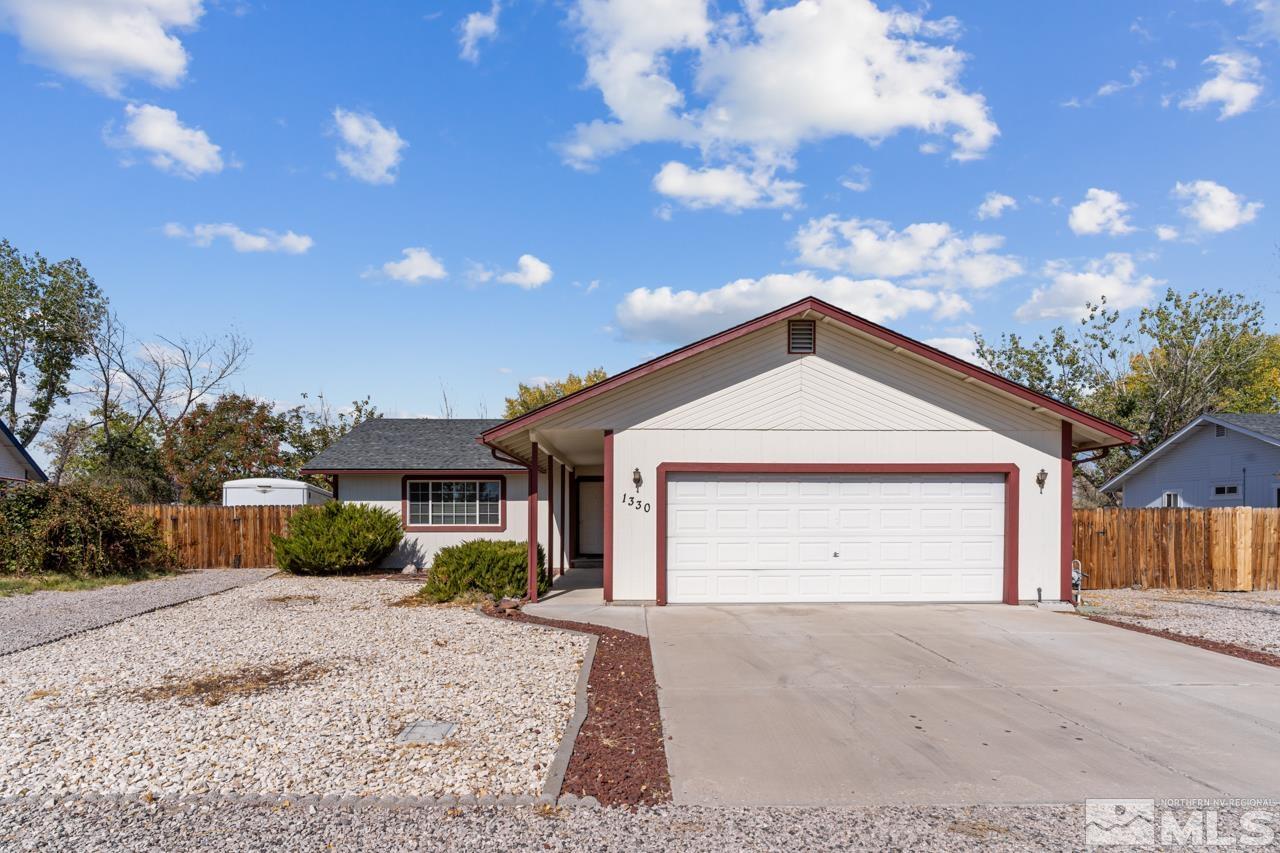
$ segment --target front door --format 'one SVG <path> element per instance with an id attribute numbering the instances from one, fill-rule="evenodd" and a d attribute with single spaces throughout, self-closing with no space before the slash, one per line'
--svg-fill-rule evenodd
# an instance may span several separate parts
<path id="1" fill-rule="evenodd" d="M 590 480 L 579 478 L 577 484 L 577 499 L 575 503 L 577 510 L 577 530 L 576 545 L 579 556 L 598 557 L 603 555 L 603 482 L 599 480 Z"/>

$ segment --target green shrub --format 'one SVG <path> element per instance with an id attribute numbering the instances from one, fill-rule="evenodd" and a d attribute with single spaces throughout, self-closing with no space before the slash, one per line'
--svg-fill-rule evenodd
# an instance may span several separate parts
<path id="1" fill-rule="evenodd" d="M 176 558 L 164 542 L 154 521 L 137 514 L 121 489 L 88 483 L 75 483 L 58 485 L 32 483 L 0 490 L 0 573 L 14 575 L 53 573 L 77 576 L 130 575 L 176 568 Z"/>
<path id="2" fill-rule="evenodd" d="M 277 566 L 285 571 L 297 574 L 334 574 L 370 569 L 379 565 L 399 544 L 403 535 L 400 516 L 391 511 L 362 504 L 333 501 L 319 506 L 304 507 L 290 518 L 287 535 L 272 537 Z"/>
<path id="3" fill-rule="evenodd" d="M 440 602 L 451 601 L 470 590 L 496 597 L 522 597 L 527 591 L 528 543 L 523 541 L 476 539 L 440 549 L 436 555 L 425 585 L 420 594 L 433 601 Z M 550 588 L 550 581 L 544 577 L 545 551 L 539 544 L 537 561 L 540 594 Z"/>

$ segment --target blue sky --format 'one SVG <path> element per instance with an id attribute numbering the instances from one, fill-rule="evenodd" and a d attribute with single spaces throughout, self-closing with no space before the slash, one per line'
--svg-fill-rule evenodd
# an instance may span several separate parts
<path id="1" fill-rule="evenodd" d="M 1280 310 L 1276 79 L 1279 0 L 879 5 L 867 1 L 591 0 L 356 4 L 189 0 L 0 0 L 0 89 L 9 117 L 0 139 L 0 234 L 24 250 L 83 260 L 135 337 L 212 334 L 234 327 L 253 341 L 253 354 L 235 389 L 288 404 L 305 391 L 342 401 L 367 395 L 388 414 L 437 415 L 444 385 L 459 416 L 497 415 L 516 382 L 602 366 L 612 372 L 810 293 L 961 354 L 973 331 L 1034 333 L 1078 317 L 1085 301 L 1103 295 L 1130 312 L 1170 287 L 1239 289 Z"/>

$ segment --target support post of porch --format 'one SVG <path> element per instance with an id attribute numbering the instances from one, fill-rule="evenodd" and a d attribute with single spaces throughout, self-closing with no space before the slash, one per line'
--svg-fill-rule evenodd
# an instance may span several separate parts
<path id="1" fill-rule="evenodd" d="M 561 534 L 560 539 L 559 560 L 559 575 L 563 577 L 568 559 L 568 523 L 569 495 L 567 483 L 567 466 L 562 464 L 560 471 L 560 512 L 559 521 Z"/>
<path id="2" fill-rule="evenodd" d="M 548 510 L 546 560 L 545 573 L 549 581 L 554 579 L 555 547 L 555 489 L 554 484 L 555 456 L 548 454 L 547 459 L 547 492 Z"/>
<path id="3" fill-rule="evenodd" d="M 530 602 L 536 602 L 538 598 L 538 586 L 539 582 L 537 561 L 538 553 L 538 508 L 539 446 L 534 441 L 531 445 L 528 477 L 527 518 L 528 543 L 527 596 Z"/>

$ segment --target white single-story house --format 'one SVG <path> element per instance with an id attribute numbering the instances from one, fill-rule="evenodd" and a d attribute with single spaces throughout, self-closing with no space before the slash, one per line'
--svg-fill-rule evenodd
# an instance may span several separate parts
<path id="1" fill-rule="evenodd" d="M 46 475 L 5 423 L 0 419 L 0 481 L 19 482 L 35 481 L 47 482 Z"/>
<path id="2" fill-rule="evenodd" d="M 1125 507 L 1280 507 L 1280 415 L 1264 413 L 1217 413 L 1199 416 L 1103 486 L 1104 491 L 1122 490 L 1122 502 Z"/>
<path id="3" fill-rule="evenodd" d="M 1022 600 L 1070 600 L 1073 454 L 1137 441 L 1128 431 L 951 355 L 811 297 L 669 353 L 509 421 L 404 420 L 366 422 L 308 465 L 306 472 L 335 476 L 337 497 L 400 508 L 409 540 L 404 558 L 428 566 L 434 549 L 458 539 L 486 536 L 530 540 L 530 597 L 536 597 L 534 564 L 537 541 L 547 548 L 553 570 L 598 552 L 603 560 L 603 597 L 609 602 L 701 603 L 903 601 L 1018 602 Z"/>

